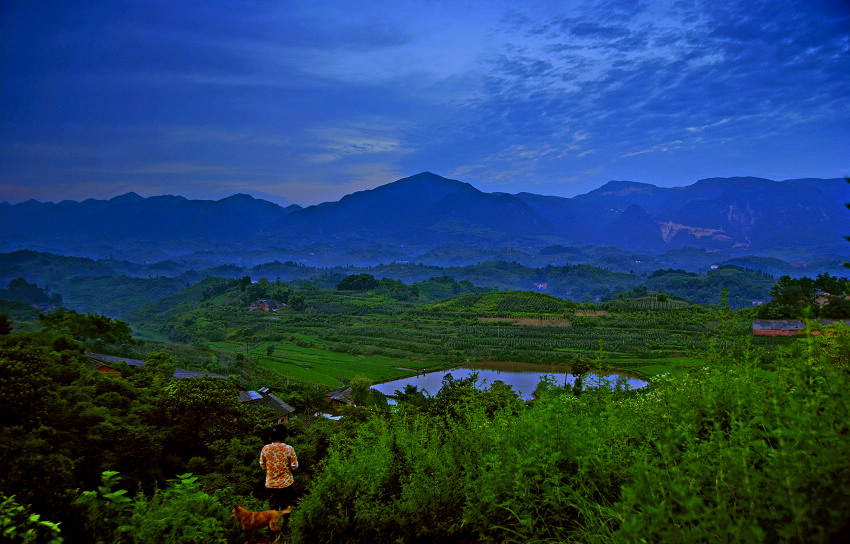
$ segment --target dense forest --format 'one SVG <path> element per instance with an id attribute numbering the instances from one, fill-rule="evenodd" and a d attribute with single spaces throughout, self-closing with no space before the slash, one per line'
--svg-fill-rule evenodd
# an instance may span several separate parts
<path id="1" fill-rule="evenodd" d="M 283 538 L 290 542 L 710 542 L 842 542 L 849 536 L 850 483 L 850 327 L 810 320 L 799 338 L 752 337 L 749 324 L 765 308 L 732 309 L 725 290 L 718 305 L 700 306 L 662 292 L 632 290 L 603 303 L 574 302 L 537 292 L 484 289 L 445 276 L 410 285 L 357 272 L 326 286 L 241 278 L 208 278 L 134 311 L 135 329 L 120 319 L 50 307 L 52 292 L 18 280 L 7 292 L 28 292 L 38 308 L 0 320 L 0 419 L 0 526 L 9 542 L 244 542 L 245 534 L 229 513 L 236 503 L 254 511 L 266 508 L 259 451 L 269 438 L 271 414 L 239 402 L 238 391 L 267 385 L 296 410 L 288 424 L 289 442 L 298 454 L 295 507 L 286 521 Z M 545 364 L 580 378 L 573 387 L 543 379 L 529 402 L 504 383 L 446 377 L 435 395 L 408 386 L 389 400 L 368 387 L 373 383 L 417 372 L 484 360 Z M 827 276 L 805 281 L 782 279 L 771 287 L 772 304 L 793 307 L 796 316 L 813 316 L 837 302 L 817 297 L 846 293 L 848 280 Z M 644 389 L 611 388 L 588 373 L 615 368 L 635 371 L 651 382 Z M 354 403 L 340 408 L 338 421 L 313 416 L 324 408 L 323 393 L 339 385 L 351 387 Z M 142 367 L 116 363 L 111 374 L 99 371 L 90 351 L 146 361 Z M 225 377 L 172 379 L 177 367 L 215 372 Z M 281 302 L 278 311 L 257 309 L 257 300 Z M 674 270 L 655 275 L 657 280 L 684 275 Z"/>
<path id="2" fill-rule="evenodd" d="M 0 298 L 9 301 L 19 300 L 24 283 L 42 288 L 47 299 L 39 303 L 43 307 L 64 305 L 79 312 L 100 313 L 134 323 L 134 312 L 144 305 L 176 294 L 208 277 L 236 280 L 249 277 L 253 284 L 264 278 L 271 282 L 283 282 L 295 287 L 308 284 L 324 289 L 332 289 L 347 276 L 371 276 L 379 281 L 394 281 L 393 287 L 386 283 L 383 288 L 406 295 L 408 301 L 423 303 L 432 302 L 460 293 L 440 290 L 435 278 L 450 278 L 462 284 L 461 288 L 469 291 L 472 287 L 505 290 L 535 291 L 578 302 L 601 302 L 634 296 L 636 292 L 665 294 L 696 304 L 719 304 L 722 289 L 728 290 L 727 302 L 734 308 L 744 308 L 770 299 L 769 291 L 777 279 L 768 271 L 777 268 L 770 263 L 756 259 L 737 259 L 735 264 L 721 264 L 696 272 L 675 268 L 646 271 L 636 255 L 618 257 L 626 266 L 594 266 L 586 264 L 564 264 L 533 267 L 513 261 L 489 260 L 472 265 L 444 267 L 416 263 L 398 262 L 366 268 L 348 267 L 317 268 L 290 261 L 271 261 L 251 266 L 230 264 L 195 269 L 194 262 L 166 261 L 144 264 L 108 259 L 96 260 L 23 250 L 0 255 L 0 286 L 11 285 L 12 292 Z M 630 258 L 634 267 L 628 267 Z"/>

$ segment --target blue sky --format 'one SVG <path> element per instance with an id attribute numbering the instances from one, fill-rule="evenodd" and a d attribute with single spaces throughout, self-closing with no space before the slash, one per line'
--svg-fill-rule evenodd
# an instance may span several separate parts
<path id="1" fill-rule="evenodd" d="M 472 184 L 482 190 L 575 196 L 617 178 L 673 187 L 716 176 L 759 176 L 774 179 L 850 176 L 850 6 L 846 0 L 638 1 L 525 2 L 521 0 L 324 2 L 243 0 L 58 2 L 5 0 L 0 7 L 0 201 L 109 198 L 132 190 L 142 195 L 177 194 L 192 198 L 218 199 L 240 191 L 281 203 L 315 204 L 427 170 Z"/>

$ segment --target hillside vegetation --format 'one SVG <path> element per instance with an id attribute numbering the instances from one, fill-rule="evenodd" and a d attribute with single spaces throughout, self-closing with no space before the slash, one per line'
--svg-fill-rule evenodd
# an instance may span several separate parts
<path id="1" fill-rule="evenodd" d="M 777 351 L 754 347 L 750 337 L 738 332 L 735 313 L 723 306 L 708 314 L 711 325 L 690 371 L 657 377 L 643 391 L 610 390 L 590 384 L 583 391 L 543 381 L 528 404 L 501 381 L 477 388 L 474 377 L 457 381 L 448 375 L 433 398 L 410 387 L 399 393 L 395 410 L 366 394 L 359 377 L 349 380 L 362 405 L 343 409 L 340 422 L 290 420 L 290 442 L 299 455 L 295 505 L 285 532 L 288 542 L 621 542 L 625 541 L 838 542 L 845 534 L 850 497 L 847 440 L 850 417 L 850 329 L 844 324 L 830 326 L 823 334 L 787 342 Z M 268 416 L 238 403 L 235 385 L 216 378 L 167 379 L 180 359 L 153 352 L 142 369 L 123 368 L 120 379 L 90 369 L 82 342 L 116 342 L 126 350 L 138 349 L 121 323 L 72 315 L 48 322 L 41 332 L 0 335 L 0 373 L 4 408 L 0 429 L 0 520 L 12 536 L 29 531 L 53 542 L 242 542 L 245 536 L 228 513 L 235 502 L 257 511 L 265 508 L 257 456 L 269 430 Z M 294 382 L 275 386 L 301 415 L 322 403 L 316 390 Z M 601 350 L 583 360 L 586 369 L 608 366 L 609 352 Z M 342 359 L 339 367 L 368 373 L 368 360 Z M 76 323 L 104 322 L 101 332 L 74 329 Z M 290 350 L 279 339 L 274 352 Z M 241 363 L 251 369 L 254 352 Z"/>
<path id="2" fill-rule="evenodd" d="M 532 314 L 537 316 L 542 315 L 562 315 L 577 308 L 578 304 L 545 294 L 523 291 L 502 291 L 494 293 L 484 293 L 472 294 L 453 298 L 446 301 L 433 304 L 425 308 L 436 311 L 455 312 L 469 312 L 482 316 L 517 315 Z"/>
<path id="3" fill-rule="evenodd" d="M 347 267 L 319 268 L 272 260 L 253 266 L 222 265 L 209 268 L 192 268 L 191 263 L 168 261 L 143 265 L 109 259 L 96 260 L 61 256 L 31 251 L 0 254 L 0 287 L 22 280 L 44 291 L 46 297 L 60 297 L 62 305 L 80 312 L 95 312 L 131 321 L 136 319 L 135 312 L 155 301 L 166 300 L 208 278 L 239 280 L 248 277 L 254 284 L 265 278 L 272 283 L 287 283 L 291 288 L 309 284 L 321 289 L 334 289 L 339 282 L 350 276 L 371 276 L 377 283 L 374 292 L 384 294 L 393 299 L 419 303 L 435 302 L 463 294 L 490 290 L 535 291 L 558 298 L 584 303 L 616 300 L 620 297 L 635 298 L 664 293 L 671 299 L 706 305 L 719 303 L 722 290 L 727 288 L 729 305 L 742 309 L 767 298 L 775 278 L 758 270 L 728 265 L 702 273 L 688 272 L 681 269 L 659 269 L 641 273 L 617 272 L 616 268 L 638 267 L 637 256 L 620 254 L 603 267 L 580 264 L 549 265 L 534 267 L 507 261 L 486 261 L 473 265 L 446 268 L 421 264 L 397 263 L 366 268 Z"/>
<path id="4" fill-rule="evenodd" d="M 749 326 L 757 310 L 733 310 L 725 301 L 712 308 L 633 291 L 604 304 L 581 304 L 534 292 L 483 290 L 444 276 L 414 285 L 352 273 L 331 288 L 247 278 L 208 278 L 137 311 L 134 335 L 126 322 L 100 315 L 61 310 L 0 322 L 0 399 L 0 525 L 12 541 L 83 542 L 244 542 L 244 534 L 228 511 L 238 503 L 252 510 L 265 510 L 264 479 L 256 460 L 277 415 L 239 402 L 238 391 L 266 386 L 296 410 L 288 423 L 289 439 L 299 458 L 292 511 L 284 531 L 287 542 L 631 542 L 841 542 L 848 533 L 850 462 L 847 447 L 850 422 L 850 326 L 810 322 L 802 338 L 753 337 Z M 484 360 L 532 363 L 573 373 L 577 386 L 542 379 L 529 403 L 502 381 L 481 385 L 475 375 L 458 380 L 447 374 L 437 394 L 427 394 L 410 385 L 395 393 L 396 406 L 368 386 L 377 381 Z M 644 389 L 612 388 L 588 374 L 613 369 L 638 371 L 651 382 Z M 338 408 L 339 422 L 313 416 L 327 409 L 324 392 L 349 386 L 354 404 Z M 116 362 L 110 374 L 98 371 L 86 351 L 146 360 L 139 368 Z M 807 304 L 791 294 L 809 283 L 781 280 L 772 290 L 778 303 Z M 171 379 L 177 368 L 212 371 L 227 377 Z M 40 299 L 49 294 L 18 281 L 14 286 Z M 847 286 L 844 278 L 818 277 L 818 285 Z M 423 304 L 433 291 L 457 296 Z M 258 298 L 276 303 L 252 310 Z"/>

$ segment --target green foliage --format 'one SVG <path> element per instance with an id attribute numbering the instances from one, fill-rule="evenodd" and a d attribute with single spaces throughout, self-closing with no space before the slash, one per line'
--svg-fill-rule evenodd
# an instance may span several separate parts
<path id="1" fill-rule="evenodd" d="M 710 536 L 726 542 L 826 542 L 845 523 L 850 490 L 846 483 L 849 472 L 844 441 L 850 409 L 846 375 L 811 350 L 786 358 L 787 368 L 775 377 L 763 376 L 754 365 L 725 366 L 706 371 L 703 375 L 663 383 L 649 398 L 640 415 L 644 429 L 636 436 L 651 438 L 651 447 L 640 450 L 632 471 L 634 479 L 623 487 L 622 499 L 610 509 L 611 521 L 620 525 L 618 535 L 610 534 L 610 541 L 645 539 L 652 541 L 704 541 Z"/>
<path id="2" fill-rule="evenodd" d="M 291 522 L 293 542 L 408 542 L 420 539 L 438 539 L 447 534 L 462 534 L 462 520 L 456 516 L 462 506 L 463 494 L 458 477 L 467 463 L 465 458 L 477 455 L 473 449 L 458 447 L 462 445 L 473 446 L 462 435 L 431 426 L 424 420 L 416 419 L 407 426 L 392 425 L 385 419 L 372 418 L 359 426 L 356 435 L 333 450 L 326 460 L 320 478 L 313 483 L 308 494 L 293 511 Z"/>
<path id="3" fill-rule="evenodd" d="M 365 398 L 365 405 L 345 412 L 340 422 L 291 423 L 291 436 L 302 466 L 296 480 L 299 502 L 291 521 L 293 542 L 455 541 L 465 539 L 498 542 L 748 540 L 825 542 L 839 529 L 850 506 L 850 461 L 846 457 L 850 332 L 840 323 L 768 355 L 749 335 L 747 313 L 732 309 L 724 292 L 720 307 L 652 312 L 587 312 L 568 326 L 522 326 L 508 321 L 480 322 L 473 307 L 525 317 L 570 307 L 551 297 L 513 293 L 473 295 L 453 309 L 413 307 L 380 294 L 360 295 L 307 287 L 298 291 L 310 304 L 304 313 L 281 312 L 274 321 L 241 308 L 236 282 L 185 313 L 167 317 L 189 330 L 215 326 L 235 330 L 253 343 L 191 348 L 191 353 L 270 379 L 268 368 L 322 367 L 329 377 L 338 376 Z M 78 342 L 65 329 L 47 327 L 42 333 L 0 337 L 0 487 L 40 513 L 54 512 L 69 540 L 84 542 L 233 541 L 241 535 L 228 513 L 234 498 L 262 509 L 262 472 L 256 464 L 265 424 L 239 404 L 232 384 L 216 379 L 166 380 L 181 352 L 129 345 L 145 355 L 147 368 L 114 380 L 91 370 Z M 380 350 L 409 358 L 402 365 L 411 369 L 476 356 L 572 363 L 574 374 L 647 355 L 645 364 L 658 366 L 670 354 L 702 361 L 693 371 L 655 379 L 645 391 L 609 391 L 603 387 L 580 388 L 580 395 L 551 383 L 540 387 L 529 405 L 499 380 L 482 389 L 476 378 L 448 379 L 433 398 L 411 387 L 397 395 L 400 405 L 391 411 L 370 394 L 369 382 L 401 361 L 363 356 Z M 288 385 L 278 374 L 282 397 L 303 413 L 313 413 L 324 390 L 301 383 Z M 118 484 L 119 470 L 128 485 Z"/>
<path id="4" fill-rule="evenodd" d="M 264 442 L 256 434 L 234 438 L 217 440 L 209 444 L 209 455 L 192 457 L 187 463 L 187 469 L 198 475 L 200 484 L 205 491 L 212 493 L 228 487 L 235 495 L 243 497 L 255 496 L 264 498 L 264 474 L 257 461 Z M 302 452 L 298 450 L 299 460 Z"/>
<path id="5" fill-rule="evenodd" d="M 13 329 L 12 325 L 7 314 L 0 314 L 0 335 L 7 335 L 11 333 Z"/>
<path id="6" fill-rule="evenodd" d="M 349 385 L 352 391 L 352 399 L 355 404 L 365 404 L 370 391 L 371 382 L 365 376 L 359 375 L 352 379 Z"/>
<path id="7" fill-rule="evenodd" d="M 180 475 L 169 481 L 166 489 L 157 489 L 151 497 L 140 493 L 131 499 L 126 496 L 126 490 L 113 488 L 121 481 L 116 472 L 104 472 L 102 485 L 95 491 L 84 491 L 75 503 L 86 511 L 87 527 L 95 542 L 110 543 L 138 543 L 163 542 L 187 544 L 228 543 L 242 530 L 236 528 L 229 514 L 229 508 L 223 504 L 217 494 L 211 495 L 201 490 L 196 477 L 189 473 Z"/>
<path id="8" fill-rule="evenodd" d="M 41 515 L 30 513 L 26 507 L 17 503 L 14 496 L 8 497 L 0 492 L 0 538 L 4 543 L 13 544 L 60 544 L 64 541 L 60 534 L 59 524 L 41 519 Z"/>
<path id="9" fill-rule="evenodd" d="M 172 437 L 172 446 L 179 451 L 184 452 L 184 458 L 190 457 L 190 453 L 204 452 L 206 447 L 219 440 L 229 440 L 255 430 L 261 423 L 258 413 L 239 404 L 237 391 L 225 380 L 210 377 L 175 379 L 163 387 L 162 405 L 167 411 L 173 432 Z"/>
<path id="10" fill-rule="evenodd" d="M 172 356 L 163 352 L 154 352 L 147 355 L 143 367 L 137 371 L 139 378 L 155 381 L 161 383 L 172 378 L 177 368 L 177 364 Z"/>
<path id="11" fill-rule="evenodd" d="M 23 303 L 29 305 L 36 305 L 39 307 L 54 307 L 62 305 L 62 296 L 57 293 L 51 293 L 46 289 L 40 288 L 34 283 L 31 284 L 21 277 L 10 281 L 6 289 L 0 289 L 0 299 Z"/>
<path id="12" fill-rule="evenodd" d="M 437 311 L 471 312 L 480 315 L 493 316 L 520 315 L 531 314 L 535 315 L 564 313 L 573 310 L 578 306 L 574 303 L 542 293 L 513 291 L 499 291 L 501 292 L 479 293 L 462 296 L 431 305 L 430 309 Z"/>
<path id="13" fill-rule="evenodd" d="M 347 276 L 336 285 L 336 290 L 366 291 L 375 289 L 378 285 L 378 281 L 370 274 L 361 274 L 351 275 Z"/>
<path id="14" fill-rule="evenodd" d="M 66 333 L 81 341 L 98 340 L 109 343 L 124 343 L 130 341 L 132 330 L 126 322 L 96 314 L 79 314 L 73 310 L 60 309 L 48 314 L 40 314 L 39 319 L 45 329 L 54 333 Z"/>
<path id="15" fill-rule="evenodd" d="M 850 318 L 850 302 L 847 297 L 850 293 L 850 278 L 841 278 L 825 273 L 817 276 L 815 280 L 805 277 L 796 279 L 786 275 L 781 277 L 771 289 L 770 293 L 772 300 L 759 308 L 758 316 L 765 319 L 799 319 L 806 315 L 817 316 L 827 318 Z"/>
<path id="16" fill-rule="evenodd" d="M 587 391 L 580 397 L 548 387 L 533 407 L 488 416 L 464 393 L 466 383 L 449 383 L 442 406 L 454 416 L 435 420 L 425 412 L 403 410 L 391 419 L 373 418 L 360 425 L 354 436 L 336 444 L 292 519 L 293 542 L 391 541 L 476 539 L 495 542 L 634 541 L 826 542 L 841 529 L 850 500 L 850 465 L 845 448 L 850 410 L 846 364 L 848 331 L 837 328 L 832 336 L 813 337 L 785 355 L 783 371 L 768 375 L 750 360 L 711 367 L 680 378 L 661 378 L 646 392 Z"/>
<path id="17" fill-rule="evenodd" d="M 756 271 L 737 266 L 725 265 L 701 275 L 673 269 L 657 270 L 648 277 L 645 284 L 626 294 L 627 298 L 638 298 L 647 296 L 648 292 L 671 294 L 673 299 L 682 299 L 701 304 L 718 304 L 721 290 L 726 288 L 728 302 L 732 308 L 742 308 L 749 307 L 752 301 L 766 298 L 774 280 L 772 276 Z M 648 291 L 640 291 L 643 287 Z"/>
<path id="18" fill-rule="evenodd" d="M 93 540 L 80 516 L 82 510 L 71 506 L 80 488 L 96 486 L 102 472 L 108 471 L 98 498 L 119 504 L 123 491 L 112 496 L 116 481 L 108 476 L 120 470 L 132 490 L 138 487 L 150 494 L 165 478 L 178 474 L 194 457 L 205 473 L 201 479 L 211 492 L 232 486 L 249 495 L 257 492 L 256 483 L 262 483 L 255 460 L 261 446 L 255 434 L 261 423 L 256 412 L 247 410 L 238 403 L 235 389 L 225 380 L 208 378 L 173 381 L 160 374 L 156 380 L 144 376 L 145 370 L 133 371 L 127 368 L 123 377 L 114 379 L 89 368 L 87 357 L 78 349 L 77 342 L 62 336 L 41 335 L 9 335 L 0 340 L 0 400 L 4 408 L 0 413 L 0 488 L 39 512 L 51 512 L 51 520 L 60 521 L 69 541 L 111 541 L 109 534 Z M 173 373 L 174 362 L 170 356 L 156 353 L 148 357 L 149 371 Z"/>
<path id="19" fill-rule="evenodd" d="M 289 307 L 293 310 L 299 312 L 304 311 L 307 307 L 306 297 L 302 294 L 295 294 L 290 297 Z"/>
<path id="20" fill-rule="evenodd" d="M 117 471 L 103 471 L 101 479 L 102 485 L 98 486 L 97 490 L 86 490 L 74 501 L 74 505 L 82 509 L 85 514 L 85 527 L 93 542 L 102 543 L 120 542 L 118 527 L 123 523 L 132 507 L 132 499 L 127 496 L 127 489 L 115 489 L 120 483 L 121 478 Z"/>

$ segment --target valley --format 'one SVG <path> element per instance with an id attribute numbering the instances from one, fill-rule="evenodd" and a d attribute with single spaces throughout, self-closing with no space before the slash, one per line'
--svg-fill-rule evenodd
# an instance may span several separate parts
<path id="1" fill-rule="evenodd" d="M 73 202 L 53 212 L 35 203 L 17 206 L 53 213 L 82 229 L 72 244 L 45 227 L 33 238 L 6 238 L 0 263 L 0 376 L 3 381 L 0 435 L 0 482 L 5 493 L 0 512 L 14 526 L 75 541 L 121 542 L 128 535 L 164 535 L 183 514 L 205 542 L 240 543 L 244 535 L 228 514 L 233 504 L 267 508 L 257 456 L 276 422 L 284 422 L 299 460 L 285 537 L 288 542 L 598 542 L 698 540 L 724 526 L 749 540 L 798 541 L 803 533 L 828 543 L 846 529 L 848 457 L 848 283 L 839 246 L 771 246 L 761 254 L 749 253 L 758 232 L 760 193 L 723 211 L 736 226 L 686 219 L 664 209 L 720 212 L 711 199 L 732 188 L 727 181 L 708 180 L 680 193 L 622 181 L 570 201 L 533 195 L 484 195 L 466 184 L 421 175 L 315 208 L 255 211 L 238 237 L 233 217 L 202 233 L 198 221 L 234 204 L 251 210 L 258 202 L 243 196 L 212 203 L 128 195 L 115 201 L 85 202 L 100 220 L 136 206 L 135 216 L 161 222 L 142 234 L 131 213 L 119 231 L 91 246 Z M 581 246 L 552 221 L 581 218 L 580 204 L 595 207 L 603 230 L 583 229 Z M 284 249 L 262 213 L 287 223 L 298 250 Z M 420 202 L 428 194 L 433 207 L 402 227 L 405 206 Z M 365 242 L 392 228 L 404 230 L 404 248 L 389 237 L 375 244 Z M 508 235 L 495 227 L 524 218 L 532 202 L 537 214 Z M 638 385 L 623 389 L 597 377 L 623 374 Z M 534 370 L 535 384 L 514 382 L 505 372 Z M 384 216 L 378 197 L 399 200 L 397 214 Z M 489 205 L 456 220 L 475 201 Z M 171 228 L 199 238 L 174 240 Z M 794 183 L 812 192 L 823 183 Z M 620 231 L 619 247 L 604 243 Z M 167 225 L 173 213 L 184 214 L 178 224 Z M 31 510 L 48 517 L 21 517 Z"/>

